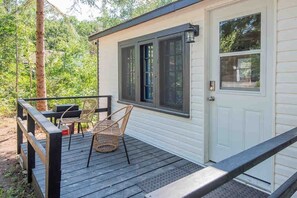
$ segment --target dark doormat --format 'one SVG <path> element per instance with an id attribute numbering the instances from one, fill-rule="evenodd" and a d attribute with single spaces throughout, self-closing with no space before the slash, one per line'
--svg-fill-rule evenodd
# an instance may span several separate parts
<path id="1" fill-rule="evenodd" d="M 169 184 L 191 174 L 203 168 L 203 167 L 190 162 L 182 166 L 178 167 L 171 170 L 145 180 L 140 182 L 137 184 L 146 194 L 156 190 Z M 261 198 L 268 197 L 268 194 L 238 182 L 232 180 L 213 191 L 205 196 L 205 198 L 218 198 L 216 197 L 223 198 Z"/>
<path id="2" fill-rule="evenodd" d="M 146 193 L 148 193 L 167 185 L 184 177 L 203 168 L 203 167 L 200 166 L 196 164 L 190 162 L 182 166 L 177 167 L 169 171 L 165 172 L 153 177 L 140 182 L 140 183 L 136 184 Z"/>

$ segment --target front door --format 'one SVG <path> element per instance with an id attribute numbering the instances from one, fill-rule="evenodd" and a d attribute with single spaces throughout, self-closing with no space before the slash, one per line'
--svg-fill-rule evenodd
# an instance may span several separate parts
<path id="1" fill-rule="evenodd" d="M 272 137 L 272 58 L 268 49 L 270 45 L 270 36 L 267 34 L 270 29 L 269 25 L 271 20 L 268 1 L 248 0 L 214 10 L 210 12 L 210 61 L 209 90 L 210 118 L 210 135 L 209 156 L 211 161 L 217 162 L 236 154 Z M 270 159 L 266 161 L 247 172 L 247 174 L 270 183 L 272 174 L 272 163 Z"/>

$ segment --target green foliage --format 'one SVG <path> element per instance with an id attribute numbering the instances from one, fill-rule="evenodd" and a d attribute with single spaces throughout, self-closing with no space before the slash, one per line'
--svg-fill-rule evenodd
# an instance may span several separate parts
<path id="1" fill-rule="evenodd" d="M 175 0 L 112 0 L 106 1 L 108 0 L 103 0 L 102 2 L 101 13 L 102 11 L 102 16 L 98 18 L 98 20 L 101 24 L 103 29 L 109 28 L 122 22 L 138 16 L 148 12 L 172 2 L 177 1 Z"/>
<path id="2" fill-rule="evenodd" d="M 10 180 L 10 184 L 8 189 L 8 187 L 4 188 L 0 186 L 0 198 L 9 198 L 22 197 L 31 198 L 35 197 L 34 192 L 31 186 L 27 183 L 27 179 L 26 174 L 23 173 L 22 169 L 18 163 L 15 163 L 5 172 L 4 177 L 7 179 L 5 180 Z"/>
<path id="3" fill-rule="evenodd" d="M 103 0 L 100 8 L 101 16 L 95 21 L 79 21 L 74 17 L 56 16 L 60 12 L 55 12 L 53 7 L 46 10 L 45 29 L 45 49 L 46 59 L 45 63 L 47 90 L 47 97 L 64 96 L 73 96 L 96 95 L 97 77 L 96 72 L 96 46 L 88 41 L 88 36 L 92 33 L 115 25 L 166 4 L 176 0 Z M 0 0 L 0 100 L 0 114 L 14 114 L 16 97 L 29 98 L 36 97 L 35 61 L 36 27 L 36 6 L 34 0 L 18 0 L 19 4 L 15 5 L 15 0 Z M 18 86 L 18 92 L 16 92 L 16 48 L 18 52 L 19 73 Z M 96 0 L 73 0 L 74 4 L 79 2 L 97 7 Z M 54 102 L 52 101 L 48 106 L 52 106 Z"/>
<path id="4" fill-rule="evenodd" d="M 74 18 L 63 18 L 50 19 L 46 18 L 45 23 L 45 31 L 46 61 L 45 65 L 46 69 L 47 93 L 48 97 L 59 96 L 92 95 L 96 95 L 96 60 L 95 45 L 88 42 L 87 37 L 90 33 L 96 31 L 98 22 L 79 21 Z M 14 9 L 7 9 L 2 3 L 0 6 L 0 96 L 0 114 L 10 115 L 14 113 L 16 96 L 24 98 L 36 97 L 35 60 L 35 46 L 36 40 L 35 31 L 35 5 L 31 4 L 17 13 Z M 19 62 L 19 86 L 18 93 L 16 93 L 16 46 L 18 46 Z M 18 8 L 23 6 L 21 3 Z"/>

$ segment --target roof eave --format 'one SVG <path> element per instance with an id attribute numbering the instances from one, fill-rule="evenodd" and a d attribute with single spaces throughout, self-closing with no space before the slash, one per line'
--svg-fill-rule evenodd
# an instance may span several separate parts
<path id="1" fill-rule="evenodd" d="M 95 40 L 108 35 L 137 25 L 151 20 L 159 17 L 176 11 L 192 5 L 200 2 L 204 0 L 182 0 L 180 1 L 174 2 L 170 4 L 164 6 L 142 15 L 122 23 L 118 25 L 105 30 L 100 32 L 98 32 L 89 36 L 88 40 L 91 41 Z"/>

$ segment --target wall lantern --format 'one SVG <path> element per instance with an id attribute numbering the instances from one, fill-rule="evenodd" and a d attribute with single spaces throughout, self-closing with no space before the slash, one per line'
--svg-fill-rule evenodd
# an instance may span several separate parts
<path id="1" fill-rule="evenodd" d="M 199 34 L 199 25 L 191 25 L 191 23 L 189 27 L 185 32 L 185 39 L 187 43 L 194 43 L 195 41 L 195 36 L 196 38 Z"/>

